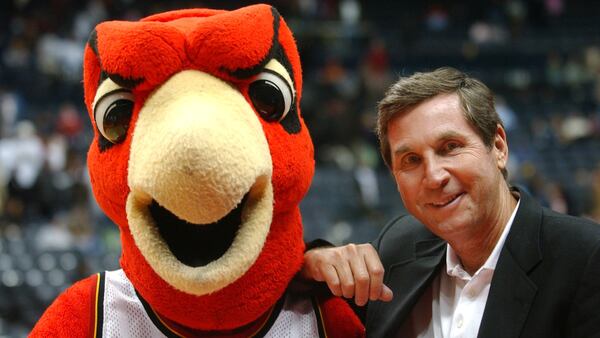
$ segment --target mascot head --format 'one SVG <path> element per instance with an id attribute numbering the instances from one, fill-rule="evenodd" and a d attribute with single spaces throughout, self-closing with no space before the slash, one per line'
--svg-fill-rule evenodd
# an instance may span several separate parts
<path id="1" fill-rule="evenodd" d="M 299 57 L 291 32 L 276 10 L 266 5 L 256 5 L 233 11 L 194 9 L 168 12 L 148 17 L 138 22 L 111 21 L 98 24 L 91 36 L 85 50 L 84 71 L 85 102 L 96 134 L 88 152 L 88 163 L 94 194 L 101 208 L 120 228 L 122 243 L 121 265 L 139 294 L 159 316 L 192 328 L 207 330 L 232 329 L 256 320 L 276 303 L 302 262 L 303 245 L 299 203 L 309 187 L 314 168 L 312 143 L 300 113 L 301 73 Z"/>

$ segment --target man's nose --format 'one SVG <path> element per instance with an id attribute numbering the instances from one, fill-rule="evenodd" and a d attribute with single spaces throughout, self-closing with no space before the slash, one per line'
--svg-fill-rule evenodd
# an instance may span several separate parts
<path id="1" fill-rule="evenodd" d="M 450 175 L 449 173 L 438 159 L 432 156 L 433 157 L 425 159 L 425 165 L 424 182 L 427 188 L 432 189 L 436 189 L 445 186 L 449 181 Z"/>

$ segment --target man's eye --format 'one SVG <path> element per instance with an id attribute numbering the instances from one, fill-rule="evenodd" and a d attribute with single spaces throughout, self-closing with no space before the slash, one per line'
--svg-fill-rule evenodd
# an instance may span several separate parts
<path id="1" fill-rule="evenodd" d="M 460 147 L 460 144 L 456 142 L 447 142 L 445 145 L 445 149 L 446 151 L 450 151 Z"/>
<path id="2" fill-rule="evenodd" d="M 408 167 L 413 166 L 419 163 L 420 159 L 418 156 L 414 155 L 406 155 L 408 156 L 404 156 L 402 160 L 402 166 L 404 167 Z"/>

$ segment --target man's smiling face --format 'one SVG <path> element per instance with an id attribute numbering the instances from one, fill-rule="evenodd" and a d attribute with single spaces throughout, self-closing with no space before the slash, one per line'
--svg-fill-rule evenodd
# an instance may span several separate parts
<path id="1" fill-rule="evenodd" d="M 464 236 L 471 236 L 484 231 L 498 221 L 499 210 L 496 196 L 500 196 L 499 189 L 506 184 L 500 170 L 506 166 L 508 150 L 504 131 L 499 125 L 491 148 L 486 146 L 477 132 L 466 120 L 457 94 L 441 94 L 421 103 L 408 111 L 396 115 L 389 122 L 387 128 L 392 160 L 392 169 L 400 194 L 408 211 L 427 226 L 433 233 L 447 240 Z"/>

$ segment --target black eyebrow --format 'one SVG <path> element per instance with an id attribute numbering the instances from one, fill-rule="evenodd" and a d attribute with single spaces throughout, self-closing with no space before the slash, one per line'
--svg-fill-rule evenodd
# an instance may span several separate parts
<path id="1" fill-rule="evenodd" d="M 125 88 L 129 89 L 133 89 L 138 85 L 144 81 L 144 78 L 127 78 L 115 73 L 108 73 L 107 71 L 107 76 L 114 82 L 118 85 Z"/>
<path id="2" fill-rule="evenodd" d="M 89 38 L 88 39 L 88 43 L 90 47 L 96 56 L 98 56 L 97 41 L 97 32 L 95 28 L 90 34 Z"/>
<path id="3" fill-rule="evenodd" d="M 144 78 L 126 78 L 119 75 L 120 74 L 109 73 L 102 69 L 101 68 L 101 72 L 98 83 L 98 87 L 108 78 L 121 87 L 132 90 L 138 85 L 144 81 Z"/>

